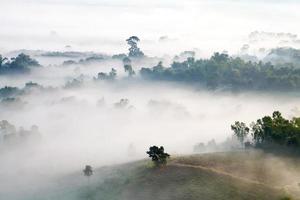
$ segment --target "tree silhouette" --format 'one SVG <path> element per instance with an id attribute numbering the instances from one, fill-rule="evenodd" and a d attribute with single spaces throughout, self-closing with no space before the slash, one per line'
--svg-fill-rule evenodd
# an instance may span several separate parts
<path id="1" fill-rule="evenodd" d="M 246 124 L 242 122 L 236 121 L 234 125 L 231 125 L 231 129 L 233 130 L 234 134 L 238 139 L 243 147 L 244 144 L 244 141 L 245 139 L 248 135 L 250 130 L 246 125 Z"/>
<path id="2" fill-rule="evenodd" d="M 84 171 L 83 169 L 84 176 L 87 176 L 88 178 L 93 175 L 93 170 L 91 166 L 90 165 L 86 165 Z"/>
<path id="3" fill-rule="evenodd" d="M 123 62 L 125 72 L 127 72 L 129 77 L 130 77 L 136 74 L 135 73 L 135 72 L 132 67 L 130 58 L 126 57 L 122 60 Z"/>
<path id="4" fill-rule="evenodd" d="M 159 149 L 157 146 L 153 146 L 148 149 L 150 150 L 146 152 L 155 164 L 157 166 L 161 166 L 166 164 L 167 163 L 167 159 L 171 156 L 169 154 L 164 152 L 164 147 L 161 146 Z"/>
<path id="5" fill-rule="evenodd" d="M 132 57 L 143 57 L 144 55 L 144 53 L 138 48 L 137 43 L 141 40 L 136 36 L 132 36 L 126 40 L 128 45 L 130 46 L 129 51 L 129 56 Z"/>
<path id="6" fill-rule="evenodd" d="M 1 68 L 5 60 L 6 62 L 7 58 L 5 57 L 3 58 L 1 54 L 0 56 L 0 68 Z"/>

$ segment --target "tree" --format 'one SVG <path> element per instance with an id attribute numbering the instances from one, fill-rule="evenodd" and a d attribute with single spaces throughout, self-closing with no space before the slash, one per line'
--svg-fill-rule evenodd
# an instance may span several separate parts
<path id="1" fill-rule="evenodd" d="M 221 53 L 215 52 L 213 56 L 212 55 L 211 59 L 217 62 L 227 62 L 229 60 L 229 56 L 227 54 L 223 53 L 219 54 Z"/>
<path id="2" fill-rule="evenodd" d="M 129 99 L 124 98 L 126 99 L 121 98 L 123 99 L 119 99 L 121 100 L 113 105 L 117 108 L 126 108 L 129 104 Z"/>
<path id="3" fill-rule="evenodd" d="M 1 54 L 0 57 L 0 70 L 2 67 L 5 60 L 6 62 L 7 58 L 5 57 L 3 58 Z"/>
<path id="4" fill-rule="evenodd" d="M 131 59 L 129 57 L 125 57 L 124 59 L 123 57 L 123 61 L 122 59 L 123 63 L 125 72 L 127 72 L 129 77 L 133 76 L 134 74 L 135 76 L 135 72 L 132 67 L 131 63 Z"/>
<path id="5" fill-rule="evenodd" d="M 144 55 L 144 53 L 138 48 L 137 43 L 141 40 L 136 36 L 132 36 L 130 37 L 126 40 L 128 45 L 130 46 L 129 51 L 129 57 L 143 57 Z"/>
<path id="6" fill-rule="evenodd" d="M 126 56 L 127 57 L 125 57 L 122 59 L 123 65 L 131 65 L 131 59 L 130 58 Z"/>
<path id="7" fill-rule="evenodd" d="M 152 146 L 148 149 L 150 150 L 146 152 L 152 160 L 156 166 L 160 167 L 161 166 L 166 165 L 167 161 L 167 160 L 170 156 L 169 154 L 164 152 L 164 147 L 161 146 L 160 148 L 156 146 Z"/>
<path id="8" fill-rule="evenodd" d="M 94 80 L 111 80 L 109 81 L 115 80 L 115 79 L 117 75 L 117 72 L 113 67 L 110 72 L 108 74 L 103 72 L 99 72 L 97 76 L 98 77 L 94 77 Z"/>
<path id="9" fill-rule="evenodd" d="M 134 74 L 135 76 L 135 71 L 133 69 L 131 65 L 124 65 L 124 69 L 126 73 L 127 72 L 129 77 L 133 76 Z"/>
<path id="10" fill-rule="evenodd" d="M 30 68 L 33 67 L 37 67 L 41 66 L 36 60 L 25 54 L 21 53 L 16 57 L 15 58 L 11 58 L 10 61 L 4 62 L 8 58 L 3 58 L 0 54 L 0 73 L 19 73 L 30 72 Z"/>
<path id="11" fill-rule="evenodd" d="M 242 122 L 236 121 L 234 125 L 231 125 L 231 129 L 234 131 L 234 135 L 237 137 L 243 147 L 244 144 L 244 141 L 245 139 L 248 135 L 250 130 L 246 125 L 246 124 Z"/>
<path id="12" fill-rule="evenodd" d="M 41 65 L 35 60 L 31 58 L 28 55 L 21 53 L 16 58 L 12 58 L 12 62 L 10 64 L 10 69 L 17 70 L 28 70 L 29 67 L 37 67 Z"/>
<path id="13" fill-rule="evenodd" d="M 112 81 L 113 80 L 115 79 L 117 75 L 117 72 L 113 67 L 109 73 L 109 77 Z"/>
<path id="14" fill-rule="evenodd" d="M 275 111 L 271 116 L 266 116 L 251 123 L 250 128 L 251 126 L 251 134 L 255 147 L 259 148 L 270 149 L 275 149 L 280 146 L 291 147 L 289 148 L 295 149 L 299 148 L 300 144 L 300 118 L 292 118 L 291 120 L 285 119 L 279 111 Z M 240 122 L 234 122 L 236 123 L 230 127 L 234 132 L 235 136 L 240 140 L 241 144 L 247 136 L 250 130 L 244 123 Z M 251 143 L 245 144 L 245 148 L 247 146 L 252 147 Z"/>
<path id="15" fill-rule="evenodd" d="M 84 176 L 87 176 L 88 178 L 93 175 L 93 170 L 91 166 L 90 165 L 86 165 L 84 171 L 83 169 Z"/>
<path id="16" fill-rule="evenodd" d="M 199 143 L 195 145 L 193 149 L 194 152 L 197 153 L 202 153 L 206 151 L 206 147 L 204 143 Z"/>

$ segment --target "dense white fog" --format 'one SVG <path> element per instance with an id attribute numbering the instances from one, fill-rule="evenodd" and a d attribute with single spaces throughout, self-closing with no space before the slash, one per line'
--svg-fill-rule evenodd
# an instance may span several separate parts
<path id="1" fill-rule="evenodd" d="M 248 123 L 266 114 L 270 114 L 275 110 L 280 110 L 287 116 L 298 114 L 296 109 L 299 105 L 298 96 L 294 95 L 284 97 L 280 95 L 273 94 L 251 93 L 233 94 L 229 92 L 211 92 L 200 89 L 184 87 L 179 85 L 133 81 L 123 81 L 119 83 L 87 83 L 79 89 L 56 89 L 48 91 L 37 91 L 23 97 L 21 105 L 12 105 L 8 107 L 1 106 L 0 118 L 5 119 L 19 127 L 29 129 L 31 125 L 35 124 L 39 126 L 39 130 L 42 135 L 42 140 L 24 145 L 13 145 L 7 149 L 3 148 L 1 157 L 0 176 L 7 181 L 1 181 L 1 189 L 4 194 L 13 196 L 23 192 L 29 193 L 37 191 L 40 186 L 52 183 L 48 181 L 62 174 L 68 174 L 79 170 L 87 163 L 95 167 L 120 163 L 146 157 L 145 151 L 152 144 L 163 145 L 172 155 L 192 153 L 194 144 L 201 142 L 206 142 L 212 139 L 221 142 L 231 135 L 230 125 L 236 120 L 241 120 Z M 125 97 L 129 100 L 129 104 L 122 107 L 115 104 Z M 15 187 L 24 188 L 17 192 L 13 192 Z"/>
<path id="2" fill-rule="evenodd" d="M 299 105 L 298 96 L 292 94 L 288 95 L 255 93 L 251 92 L 234 94 L 230 92 L 207 91 L 196 87 L 186 87 L 169 83 L 163 83 L 145 82 L 137 80 L 130 81 L 125 79 L 118 82 L 101 82 L 87 81 L 81 88 L 62 89 L 56 80 L 52 81 L 50 70 L 44 77 L 48 81 L 48 85 L 57 85 L 57 88 L 39 91 L 33 91 L 29 94 L 21 97 L 22 102 L 7 106 L 1 105 L 0 119 L 5 119 L 18 127 L 29 129 L 31 125 L 35 124 L 39 126 L 39 130 L 42 135 L 42 140 L 26 147 L 14 146 L 11 151 L 5 153 L 6 157 L 2 157 L 0 175 L 13 180 L 18 172 L 33 176 L 30 170 L 36 170 L 40 173 L 46 175 L 65 173 L 78 170 L 87 163 L 97 166 L 107 165 L 146 157 L 145 151 L 152 144 L 164 145 L 166 149 L 173 154 L 179 154 L 192 153 L 194 144 L 201 142 L 206 142 L 212 139 L 221 142 L 231 135 L 230 124 L 237 120 L 244 121 L 248 123 L 264 115 L 270 114 L 275 110 L 281 110 L 285 116 L 291 116 L 296 114 Z M 122 99 L 128 99 L 129 103 L 122 106 L 115 105 Z M 133 156 L 129 154 L 130 145 L 134 150 Z M 30 79 L 35 81 L 31 74 Z M 12 165 L 14 169 L 10 172 Z"/>
<path id="3" fill-rule="evenodd" d="M 29 82 L 37 83 L 43 88 L 37 88 L 19 96 L 17 102 L 7 103 L 0 102 L 0 121 L 5 120 L 16 126 L 17 130 L 28 129 L 33 125 L 38 125 L 41 139 L 23 144 L 4 145 L 3 135 L 0 131 L 0 200 L 4 196 L 8 199 L 21 199 L 24 193 L 34 193 L 51 179 L 80 171 L 87 164 L 98 167 L 146 158 L 146 152 L 150 145 L 163 145 L 171 155 L 191 154 L 195 144 L 212 140 L 220 143 L 233 136 L 229 126 L 236 121 L 243 121 L 248 124 L 278 109 L 287 118 L 300 115 L 299 93 L 293 92 L 281 92 L 209 90 L 198 85 L 186 85 L 182 83 L 143 80 L 138 74 L 131 80 L 124 71 L 122 59 L 110 59 L 113 54 L 128 53 L 128 46 L 125 40 L 132 35 L 138 35 L 141 40 L 139 46 L 148 57 L 139 61 L 133 60 L 133 67 L 136 72 L 143 67 L 154 67 L 160 60 L 168 68 L 174 56 L 183 51 L 194 50 L 198 59 L 211 56 L 213 52 L 228 52 L 232 55 L 243 54 L 255 55 L 259 58 L 272 48 L 288 46 L 296 48 L 300 47 L 299 29 L 300 13 L 300 2 L 295 0 L 280 1 L 274 0 L 259 1 L 211 0 L 112 0 L 0 0 L 0 54 L 10 57 L 15 56 L 23 50 L 62 51 L 98 52 L 110 58 L 85 65 L 77 64 L 66 66 L 61 64 L 68 59 L 77 61 L 81 58 L 41 56 L 39 51 L 30 51 L 30 55 L 43 66 L 32 69 L 29 74 L 7 75 L 0 75 L 0 88 L 7 86 L 22 88 Z M 117 81 L 97 81 L 92 79 L 100 72 L 108 72 L 113 68 L 117 70 Z M 75 78 L 83 81 L 82 85 L 75 87 L 66 87 Z M 14 188 L 23 188 L 16 192 Z"/>
<path id="4" fill-rule="evenodd" d="M 208 0 L 156 0 L 152 1 L 140 0 L 116 0 L 110 1 L 102 0 L 1 0 L 0 12 L 1 34 L 0 51 L 5 52 L 17 49 L 71 50 L 82 50 L 112 53 L 126 52 L 125 39 L 131 35 L 138 35 L 141 39 L 141 47 L 147 55 L 155 55 L 174 54 L 186 50 L 198 49 L 201 56 L 209 56 L 212 52 L 226 50 L 232 53 L 237 53 L 244 43 L 249 43 L 248 34 L 254 31 L 279 32 L 299 34 L 299 29 L 296 25 L 300 19 L 299 8 L 299 1 L 294 0 L 282 1 L 273 0 L 261 1 Z M 279 45 L 278 41 L 268 41 L 260 47 L 273 47 Z M 67 45 L 71 46 L 66 49 Z"/>

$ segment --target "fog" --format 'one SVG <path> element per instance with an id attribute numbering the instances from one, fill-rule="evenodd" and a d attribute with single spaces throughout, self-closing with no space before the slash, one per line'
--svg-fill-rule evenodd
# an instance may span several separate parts
<path id="1" fill-rule="evenodd" d="M 28 80 L 43 82 L 46 86 L 56 86 L 51 89 L 34 90 L 27 94 L 21 96 L 21 102 L 10 105 L 1 104 L 0 119 L 4 119 L 15 125 L 27 129 L 34 124 L 38 125 L 42 137 L 41 141 L 20 145 L 12 145 L 7 149 L 2 147 L 0 172 L 0 176 L 7 181 L 1 183 L 2 192 L 7 195 L 16 195 L 20 194 L 10 191 L 17 187 L 24 188 L 18 192 L 31 193 L 46 184 L 51 183 L 51 179 L 80 170 L 85 164 L 90 164 L 96 168 L 102 166 L 116 164 L 138 159 L 146 158 L 145 152 L 149 146 L 155 144 L 164 146 L 172 155 L 193 153 L 193 147 L 196 143 L 208 141 L 212 139 L 221 142 L 231 135 L 230 124 L 237 120 L 244 121 L 248 123 L 267 114 L 271 114 L 275 110 L 280 110 L 284 115 L 289 116 L 295 115 L 299 106 L 298 95 L 293 94 L 287 95 L 246 92 L 242 93 L 237 93 L 217 91 L 209 91 L 196 87 L 184 86 L 180 84 L 147 82 L 137 79 L 131 80 L 124 77 L 115 82 L 97 82 L 88 78 L 80 88 L 63 88 L 67 76 L 74 75 L 66 69 L 64 74 L 54 77 L 53 74 L 60 74 L 64 70 L 49 67 L 42 72 L 34 71 L 29 75 L 24 75 L 17 81 L 10 78 L 12 86 L 14 81 L 20 86 L 24 85 Z M 130 103 L 122 105 L 115 105 L 122 99 L 128 99 Z M 85 75 L 89 77 L 89 69 Z"/>
<path id="2" fill-rule="evenodd" d="M 66 50 L 65 46 L 70 45 L 72 50 L 82 50 L 112 53 L 125 52 L 127 47 L 123 41 L 131 35 L 138 35 L 141 39 L 141 47 L 148 56 L 161 56 L 165 54 L 174 54 L 186 50 L 199 49 L 201 56 L 209 56 L 212 52 L 227 50 L 232 54 L 238 52 L 243 44 L 250 42 L 248 36 L 252 31 L 279 32 L 299 34 L 299 27 L 295 25 L 300 20 L 299 7 L 299 1 L 294 0 L 282 1 L 273 0 L 261 1 L 207 0 L 189 0 L 185 1 L 173 0 L 155 1 L 137 0 L 116 0 L 112 1 L 102 0 L 65 0 L 61 1 L 55 0 L 2 0 L 0 8 L 0 20 L 1 26 L 0 41 L 0 52 L 6 52 L 11 50 L 22 49 Z M 281 44 L 273 42 L 266 47 L 275 47 Z M 260 48 L 266 48 L 265 44 L 261 44 Z"/>
<path id="3" fill-rule="evenodd" d="M 212 91 L 197 85 L 189 86 L 181 83 L 159 82 L 142 80 L 138 75 L 133 79 L 128 78 L 121 61 L 109 59 L 87 65 L 61 66 L 62 62 L 71 58 L 63 57 L 49 57 L 37 55 L 32 51 L 31 55 L 44 66 L 34 69 L 28 74 L 0 76 L 0 87 L 11 86 L 22 88 L 29 82 L 39 83 L 43 88 L 37 88 L 19 96 L 19 101 L 7 104 L 0 102 L 0 120 L 6 120 L 17 127 L 17 131 L 21 126 L 27 130 L 33 125 L 38 125 L 41 137 L 40 141 L 30 141 L 25 144 L 14 144 L 5 147 L 0 131 L 0 200 L 3 195 L 7 199 L 22 199 L 22 195 L 36 192 L 58 177 L 80 171 L 87 163 L 96 168 L 146 158 L 146 152 L 150 145 L 163 145 L 171 155 L 191 154 L 195 144 L 215 139 L 219 144 L 232 135 L 230 125 L 238 120 L 248 123 L 278 110 L 288 117 L 299 115 L 299 93 L 259 92 L 237 92 L 217 90 Z M 139 63 L 132 62 L 136 71 L 142 67 L 152 67 L 162 59 L 167 67 L 174 55 L 186 50 L 194 50 L 197 57 L 208 57 L 214 52 L 227 50 L 231 55 L 247 53 L 259 56 L 259 48 L 269 49 L 286 45 L 297 48 L 300 44 L 298 23 L 300 19 L 299 2 L 291 0 L 282 2 L 275 0 L 262 1 L 206 0 L 151 0 L 112 1 L 104 0 L 0 0 L 0 53 L 9 56 L 17 56 L 19 49 L 49 51 L 68 51 L 99 52 L 107 56 L 128 52 L 125 40 L 132 35 L 138 35 L 141 39 L 139 46 L 146 55 L 153 58 Z M 114 67 L 119 75 L 117 81 L 95 81 L 98 72 L 108 72 Z M 78 87 L 65 87 L 76 77 L 84 82 Z M 285 33 L 277 37 L 277 33 Z"/>

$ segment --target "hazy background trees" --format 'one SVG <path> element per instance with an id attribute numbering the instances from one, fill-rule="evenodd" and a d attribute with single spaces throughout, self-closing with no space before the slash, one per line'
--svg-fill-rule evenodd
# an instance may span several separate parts
<path id="1" fill-rule="evenodd" d="M 238 57 L 234 58 L 222 53 L 216 53 L 209 59 L 199 59 L 197 60 L 192 57 L 187 58 L 185 61 L 181 62 L 174 61 L 171 66 L 166 68 L 162 67 L 161 63 L 151 68 L 141 68 L 140 73 L 141 76 L 146 79 L 171 81 L 202 85 L 210 89 L 222 88 L 226 89 L 230 89 L 235 91 L 240 90 L 285 90 L 295 90 L 300 89 L 300 69 L 288 64 L 284 64 L 276 66 L 270 63 L 245 61 Z"/>
<path id="2" fill-rule="evenodd" d="M 23 53 L 22 53 L 15 57 L 14 57 L 9 60 L 7 58 L 3 58 L 0 54 L 0 76 L 1 74 L 14 73 L 22 73 L 29 72 L 31 67 L 37 67 L 42 66 L 34 59 L 33 59 L 29 56 Z"/>

